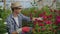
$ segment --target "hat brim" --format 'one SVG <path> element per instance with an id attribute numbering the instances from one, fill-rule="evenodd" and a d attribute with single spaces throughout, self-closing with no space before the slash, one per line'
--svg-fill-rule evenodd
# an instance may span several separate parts
<path id="1" fill-rule="evenodd" d="M 22 8 L 22 6 L 16 6 L 12 7 L 11 5 L 11 8 Z"/>

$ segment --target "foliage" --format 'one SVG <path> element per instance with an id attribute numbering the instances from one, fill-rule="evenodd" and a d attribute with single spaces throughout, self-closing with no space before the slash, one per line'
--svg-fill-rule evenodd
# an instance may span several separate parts
<path id="1" fill-rule="evenodd" d="M 0 5 L 0 30 L 0 34 L 2 34 L 6 33 L 6 24 L 5 20 L 8 15 L 10 14 L 10 10 L 6 10 L 6 11 L 3 9 L 1 9 L 2 7 Z"/>

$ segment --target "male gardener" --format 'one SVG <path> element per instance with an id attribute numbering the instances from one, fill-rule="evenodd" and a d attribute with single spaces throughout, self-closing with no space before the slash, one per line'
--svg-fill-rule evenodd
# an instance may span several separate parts
<path id="1" fill-rule="evenodd" d="M 7 26 L 9 34 L 21 34 L 20 30 L 21 32 L 22 30 L 22 20 L 31 21 L 31 20 L 30 18 L 25 16 L 22 14 L 21 13 L 22 7 L 19 2 L 14 2 L 12 3 L 11 4 L 12 14 L 8 16 L 6 22 L 7 22 Z M 35 18 L 32 19 L 33 20 L 35 20 Z"/>

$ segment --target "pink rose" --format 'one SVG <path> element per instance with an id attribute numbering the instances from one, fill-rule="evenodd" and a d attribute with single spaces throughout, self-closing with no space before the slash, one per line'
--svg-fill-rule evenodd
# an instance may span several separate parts
<path id="1" fill-rule="evenodd" d="M 56 19 L 55 23 L 57 26 L 60 22 L 60 16 L 57 16 Z"/>
<path id="2" fill-rule="evenodd" d="M 57 16 L 56 19 L 56 20 L 59 24 L 60 20 L 60 16 Z"/>

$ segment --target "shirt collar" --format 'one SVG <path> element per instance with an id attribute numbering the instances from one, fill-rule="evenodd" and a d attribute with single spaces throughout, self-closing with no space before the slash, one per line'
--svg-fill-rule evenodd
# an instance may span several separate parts
<path id="1" fill-rule="evenodd" d="M 14 18 L 13 14 L 9 15 L 12 17 L 10 18 Z M 20 15 L 19 13 L 17 17 L 18 17 L 22 14 L 20 12 Z"/>

